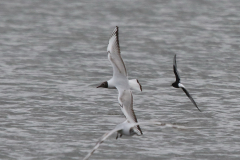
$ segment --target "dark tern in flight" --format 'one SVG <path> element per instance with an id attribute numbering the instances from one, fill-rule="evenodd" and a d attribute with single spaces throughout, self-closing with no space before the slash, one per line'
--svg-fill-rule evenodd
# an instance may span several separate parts
<path id="1" fill-rule="evenodd" d="M 176 57 L 176 53 L 173 60 L 173 69 L 176 79 L 177 80 L 173 83 L 172 84 L 173 87 L 176 88 L 182 88 L 182 89 L 191 101 L 196 107 L 200 112 L 201 112 L 201 111 L 198 107 L 196 103 L 193 99 L 189 93 L 186 89 L 184 85 L 182 83 L 181 85 L 180 79 L 179 72 L 178 74 L 177 68 Z"/>

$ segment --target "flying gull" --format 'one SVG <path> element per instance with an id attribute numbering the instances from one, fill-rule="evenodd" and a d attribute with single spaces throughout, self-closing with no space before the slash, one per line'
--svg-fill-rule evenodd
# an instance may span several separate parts
<path id="1" fill-rule="evenodd" d="M 137 135 L 140 136 L 140 134 L 138 134 L 138 130 L 136 128 L 137 125 L 142 124 L 153 124 L 163 126 L 175 128 L 180 129 L 187 129 L 183 126 L 180 126 L 176 125 L 163 123 L 154 121 L 145 122 L 135 123 L 131 123 L 127 120 L 124 121 L 124 122 L 117 125 L 116 126 L 114 129 L 110 131 L 105 133 L 99 140 L 95 145 L 93 149 L 85 156 L 83 160 L 87 160 L 94 152 L 94 151 L 98 149 L 101 143 L 102 143 L 110 136 L 116 132 L 117 132 L 117 136 L 116 138 L 117 140 L 118 136 L 122 137 L 122 135 L 129 136 Z"/>
<path id="2" fill-rule="evenodd" d="M 135 79 L 136 80 L 131 80 L 129 81 L 127 77 L 127 72 L 123 61 L 121 57 L 120 50 L 118 34 L 118 27 L 116 26 L 109 40 L 109 43 L 107 48 L 108 58 L 113 68 L 113 77 L 109 80 L 105 82 L 104 82 L 99 86 L 97 88 L 101 87 L 106 88 L 117 88 L 118 92 L 119 92 L 118 97 L 118 101 L 120 105 L 122 111 L 126 118 L 132 123 L 137 123 L 137 119 L 134 112 L 133 107 L 133 98 L 131 88 L 142 90 L 140 83 Z M 137 127 L 140 133 L 142 134 L 142 132 L 140 126 L 138 125 Z"/>
<path id="3" fill-rule="evenodd" d="M 122 79 L 123 77 L 125 81 L 127 81 L 129 82 L 125 84 L 132 89 L 140 91 L 142 91 L 142 87 L 138 80 L 137 79 L 133 79 L 129 80 L 128 81 L 126 68 L 121 56 L 119 43 L 118 32 L 118 27 L 116 26 L 109 40 L 109 43 L 107 48 L 108 58 L 112 65 L 113 69 L 113 77 L 109 80 L 104 82 L 96 88 L 104 88 L 115 89 L 118 82 L 117 79 L 121 77 Z"/>

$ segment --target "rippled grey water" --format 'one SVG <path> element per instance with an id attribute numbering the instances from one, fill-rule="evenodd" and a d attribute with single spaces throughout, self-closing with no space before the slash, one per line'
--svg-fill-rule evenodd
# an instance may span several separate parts
<path id="1" fill-rule="evenodd" d="M 69 0 L 37 1 L 19 0 L 5 1 L 0 2 L 0 119 L 0 159 L 80 159 L 85 156 L 102 134 L 124 120 L 117 101 L 117 90 L 96 89 L 98 84 L 112 77 L 112 69 L 107 59 L 106 49 L 109 37 L 116 24 L 120 30 L 120 43 L 122 56 L 128 70 L 129 78 L 138 78 L 143 87 L 143 93 L 134 92 L 134 108 L 139 121 L 155 120 L 183 125 L 192 129 L 180 130 L 155 126 L 142 126 L 143 136 L 126 137 L 116 140 L 114 135 L 104 142 L 91 158 L 96 159 L 137 159 L 141 160 L 150 159 L 163 159 L 180 160 L 205 159 L 214 160 L 239 159 L 240 155 L 239 95 L 240 29 L 240 1 L 234 0 L 164 1 L 129 1 L 125 0 L 115 1 L 106 0 L 102 1 L 94 0 L 84 1 Z M 203 112 L 199 112 L 181 90 L 170 87 L 175 78 L 172 69 L 173 54 L 177 54 L 177 62 L 182 80 Z"/>

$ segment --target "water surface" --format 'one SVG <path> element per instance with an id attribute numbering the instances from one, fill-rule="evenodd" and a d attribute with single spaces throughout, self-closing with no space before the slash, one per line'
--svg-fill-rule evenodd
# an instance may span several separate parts
<path id="1" fill-rule="evenodd" d="M 178 160 L 206 159 L 213 160 L 239 159 L 240 155 L 239 94 L 239 69 L 240 2 L 236 0 L 182 1 L 130 1 L 125 0 L 115 1 L 104 0 L 104 1 L 91 0 L 83 2 L 72 0 L 40 1 L 14 0 L 0 2 L 0 102 L 1 106 L 0 119 L 0 159 L 81 159 L 93 147 L 100 136 L 124 120 L 117 101 L 118 90 L 96 89 L 97 85 L 111 78 L 112 70 L 106 51 L 109 37 L 116 24 L 119 28 L 121 53 L 128 71 L 129 79 L 138 78 L 143 87 L 143 92 L 134 91 L 134 108 L 139 121 L 157 120 L 163 122 L 179 124 L 191 128 L 187 130 L 179 130 L 157 126 L 142 126 L 143 136 L 126 137 L 116 140 L 113 134 L 93 155 L 90 159 L 99 159 Z M 199 112 L 181 90 L 170 86 L 175 79 L 172 69 L 173 54 L 177 54 L 177 62 L 182 82 L 187 88 L 203 112 Z"/>

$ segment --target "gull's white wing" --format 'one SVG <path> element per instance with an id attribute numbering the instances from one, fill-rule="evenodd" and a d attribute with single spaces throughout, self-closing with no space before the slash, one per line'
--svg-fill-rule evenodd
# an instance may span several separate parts
<path id="1" fill-rule="evenodd" d="M 187 129 L 183 126 L 175 125 L 173 124 L 165 123 L 154 121 L 149 121 L 147 122 L 140 122 L 133 124 L 136 125 L 149 125 L 153 124 L 154 125 L 158 125 L 163 126 L 170 127 L 178 129 Z"/>
<path id="2" fill-rule="evenodd" d="M 133 109 L 133 98 L 131 90 L 124 90 L 117 88 L 119 92 L 119 98 L 118 98 L 121 109 L 123 113 L 126 117 L 127 120 L 131 123 L 137 123 L 137 119 Z M 137 128 L 141 134 L 142 134 L 142 133 L 141 129 L 139 125 L 137 125 Z"/>
<path id="3" fill-rule="evenodd" d="M 96 150 L 99 148 L 100 144 L 104 142 L 104 140 L 105 140 L 114 133 L 123 129 L 123 127 L 122 129 L 123 125 L 117 125 L 114 129 L 104 134 L 99 140 L 94 147 L 83 159 L 83 160 L 87 160 L 94 152 Z"/>
<path id="4" fill-rule="evenodd" d="M 115 77 L 119 75 L 120 74 L 125 75 L 123 76 L 127 77 L 127 73 L 126 68 L 122 59 L 120 52 L 119 40 L 118 35 L 118 27 L 116 26 L 109 40 L 109 43 L 107 49 L 108 54 L 108 58 L 111 63 L 113 67 L 113 77 Z"/>

